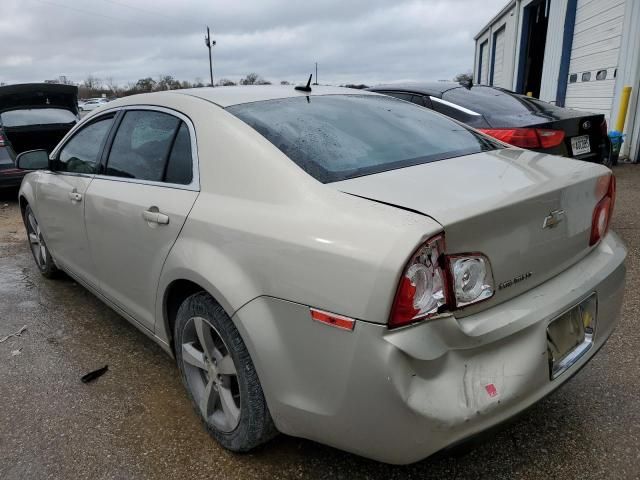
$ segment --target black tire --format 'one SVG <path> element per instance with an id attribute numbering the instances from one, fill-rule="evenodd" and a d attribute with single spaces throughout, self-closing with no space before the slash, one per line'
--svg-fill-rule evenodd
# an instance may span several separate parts
<path id="1" fill-rule="evenodd" d="M 604 156 L 601 160 L 601 164 L 609 168 L 612 168 L 616 163 L 617 165 L 617 158 L 615 162 L 614 161 L 612 157 L 613 156 Z"/>
<path id="2" fill-rule="evenodd" d="M 207 292 L 199 292 L 187 298 L 181 305 L 177 313 L 174 330 L 174 344 L 177 362 L 183 382 L 193 405 L 209 433 L 225 448 L 234 452 L 246 452 L 266 442 L 277 434 L 254 366 L 247 349 L 237 329 L 222 307 Z M 192 329 L 196 321 L 204 325 L 203 318 L 207 325 L 213 327 L 212 335 L 217 334 L 224 343 L 220 344 L 220 351 L 226 350 L 233 360 L 235 371 L 235 387 L 239 395 L 239 414 L 237 426 L 230 431 L 225 431 L 214 424 L 214 412 L 208 420 L 201 411 L 203 394 L 198 396 L 194 391 L 202 391 L 198 388 L 198 372 L 205 384 L 210 381 L 207 370 L 184 361 L 183 346 L 199 344 L 198 340 L 193 341 Z M 198 348 L 206 358 L 205 348 Z M 223 395 L 218 392 L 218 399 Z"/>
<path id="3" fill-rule="evenodd" d="M 26 228 L 28 237 L 27 239 L 29 247 L 37 267 L 42 275 L 47 278 L 56 278 L 59 274 L 59 270 L 56 266 L 43 237 L 40 231 L 36 216 L 28 204 L 25 209 L 23 220 Z"/>

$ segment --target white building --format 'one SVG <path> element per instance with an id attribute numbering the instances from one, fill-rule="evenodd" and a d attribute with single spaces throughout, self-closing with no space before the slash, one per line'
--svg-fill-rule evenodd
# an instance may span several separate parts
<path id="1" fill-rule="evenodd" d="M 474 83 L 498 86 L 521 93 L 531 92 L 533 96 L 558 105 L 592 112 L 605 114 L 611 130 L 615 124 L 622 88 L 629 85 L 633 88 L 624 131 L 626 135 L 621 155 L 640 162 L 640 103 L 637 98 L 640 87 L 640 0 L 512 0 L 475 36 L 476 46 L 474 72 Z"/>

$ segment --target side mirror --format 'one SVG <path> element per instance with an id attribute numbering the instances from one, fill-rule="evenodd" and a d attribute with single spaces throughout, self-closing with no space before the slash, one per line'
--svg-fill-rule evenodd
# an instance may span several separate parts
<path id="1" fill-rule="evenodd" d="M 16 164 L 17 168 L 25 170 L 40 170 L 49 168 L 49 155 L 47 151 L 42 149 L 32 150 L 20 153 L 16 159 Z"/>

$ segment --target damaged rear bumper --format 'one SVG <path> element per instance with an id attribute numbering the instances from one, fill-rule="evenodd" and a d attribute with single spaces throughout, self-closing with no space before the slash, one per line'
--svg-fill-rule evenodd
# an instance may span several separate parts
<path id="1" fill-rule="evenodd" d="M 557 388 L 588 362 L 609 337 L 617 321 L 623 294 L 626 248 L 615 234 L 609 233 L 597 248 L 577 264 L 552 279 L 522 295 L 484 311 L 460 319 L 451 316 L 390 332 L 385 326 L 360 321 L 351 333 L 311 321 L 307 306 L 262 296 L 240 309 L 234 318 L 254 360 L 271 413 L 278 428 L 285 433 L 311 439 L 384 462 L 401 464 L 414 462 L 513 417 Z M 546 331 L 549 321 L 595 292 L 597 296 L 597 324 L 593 346 L 563 374 L 550 380 Z"/>

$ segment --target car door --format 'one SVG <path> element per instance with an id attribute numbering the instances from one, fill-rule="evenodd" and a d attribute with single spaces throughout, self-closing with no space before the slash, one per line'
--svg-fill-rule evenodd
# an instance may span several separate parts
<path id="1" fill-rule="evenodd" d="M 144 108 L 137 107 L 123 110 L 118 120 L 119 124 L 110 144 L 102 174 L 95 177 L 87 192 L 85 219 L 89 242 L 99 277 L 101 290 L 106 297 L 148 329 L 154 330 L 156 290 L 162 266 L 182 227 L 199 191 L 194 131 L 189 119 L 173 111 L 154 107 Z"/>
<path id="2" fill-rule="evenodd" d="M 79 129 L 59 148 L 52 153 L 52 171 L 39 175 L 36 188 L 37 202 L 36 214 L 48 246 L 57 264 L 71 274 L 95 287 L 97 283 L 91 254 L 89 250 L 84 220 L 85 202 L 85 193 L 99 167 L 100 155 L 114 121 L 114 114 L 108 114 L 99 117 Z"/>

